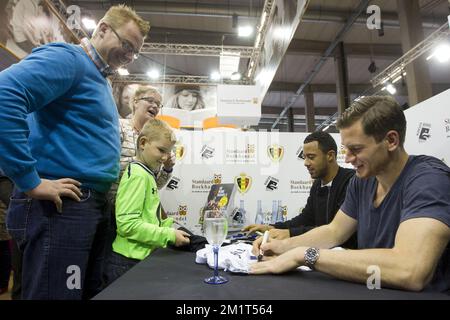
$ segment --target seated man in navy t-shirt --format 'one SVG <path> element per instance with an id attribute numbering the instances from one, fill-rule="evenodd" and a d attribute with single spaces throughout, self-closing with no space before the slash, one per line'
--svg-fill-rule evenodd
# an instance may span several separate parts
<path id="1" fill-rule="evenodd" d="M 339 119 L 337 125 L 340 130 L 342 142 L 346 149 L 346 162 L 350 162 L 356 169 L 356 175 L 348 185 L 346 199 L 332 222 L 299 236 L 283 240 L 274 240 L 260 246 L 265 254 L 280 255 L 274 259 L 253 264 L 250 271 L 254 274 L 279 273 L 304 265 L 344 280 L 367 283 L 371 270 L 379 270 L 381 286 L 417 291 L 423 290 L 444 291 L 450 289 L 450 168 L 437 158 L 426 156 L 409 156 L 403 147 L 406 129 L 406 120 L 402 110 L 392 97 L 365 97 L 352 105 Z M 358 250 L 328 250 L 345 242 L 356 230 L 358 234 Z"/>

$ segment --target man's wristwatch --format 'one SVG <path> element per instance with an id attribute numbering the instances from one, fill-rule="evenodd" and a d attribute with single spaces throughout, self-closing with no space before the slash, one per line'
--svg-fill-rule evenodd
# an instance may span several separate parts
<path id="1" fill-rule="evenodd" d="M 311 247 L 306 250 L 304 255 L 305 265 L 310 268 L 314 270 L 314 266 L 317 261 L 319 257 L 319 249 L 317 248 Z"/>

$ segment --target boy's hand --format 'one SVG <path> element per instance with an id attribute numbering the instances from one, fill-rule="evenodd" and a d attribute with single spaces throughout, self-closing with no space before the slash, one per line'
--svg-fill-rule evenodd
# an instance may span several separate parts
<path id="1" fill-rule="evenodd" d="M 175 230 L 175 235 L 176 237 L 174 246 L 178 247 L 190 244 L 189 234 L 184 231 L 180 230 Z"/>
<path id="2" fill-rule="evenodd" d="M 172 169 L 175 164 L 176 158 L 174 153 L 172 152 L 166 161 L 164 161 L 163 165 L 164 169 L 166 169 L 168 171 L 172 170 Z"/>

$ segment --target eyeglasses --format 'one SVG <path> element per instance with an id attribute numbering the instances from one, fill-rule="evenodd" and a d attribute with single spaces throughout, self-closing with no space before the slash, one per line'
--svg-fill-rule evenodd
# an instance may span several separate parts
<path id="1" fill-rule="evenodd" d="M 141 97 L 143 98 L 136 99 L 136 101 L 140 101 L 142 100 L 147 102 L 147 103 L 156 105 L 156 107 L 160 109 L 161 107 L 162 109 L 162 105 L 160 101 L 155 99 L 151 97 Z"/>
<path id="2" fill-rule="evenodd" d="M 140 50 L 135 50 L 133 46 L 130 42 L 130 41 L 122 39 L 116 31 L 110 26 L 109 26 L 114 33 L 117 37 L 121 43 L 122 49 L 126 51 L 128 53 L 132 53 L 133 55 L 133 59 L 136 60 L 139 56 Z"/>

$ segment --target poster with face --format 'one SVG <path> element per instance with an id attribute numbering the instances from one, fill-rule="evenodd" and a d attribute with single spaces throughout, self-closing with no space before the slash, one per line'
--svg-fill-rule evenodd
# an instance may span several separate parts
<path id="1" fill-rule="evenodd" d="M 45 1 L 41 0 L 7 0 L 1 1 L 0 10 L 1 23 L 0 31 L 0 43 L 20 59 L 26 56 L 34 48 L 47 43 L 54 42 L 71 42 L 71 35 L 61 22 L 52 12 Z"/>
<path id="2" fill-rule="evenodd" d="M 131 102 L 133 98 L 135 92 L 139 84 L 133 83 L 118 82 L 112 84 L 113 90 L 113 94 L 119 114 L 121 118 L 126 118 L 131 115 L 132 111 L 132 107 Z"/>
<path id="3" fill-rule="evenodd" d="M 164 85 L 163 102 L 165 108 L 173 108 L 187 111 L 191 111 L 203 109 L 217 108 L 217 97 L 216 86 L 212 86 L 192 84 L 168 84 Z"/>

